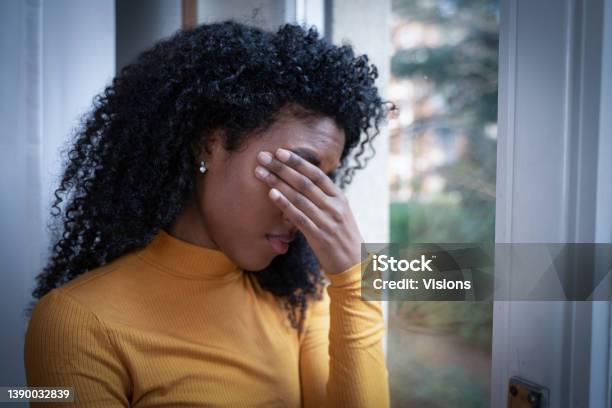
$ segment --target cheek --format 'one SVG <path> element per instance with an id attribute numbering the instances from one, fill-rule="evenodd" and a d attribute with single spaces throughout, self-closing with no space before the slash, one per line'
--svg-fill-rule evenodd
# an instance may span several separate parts
<path id="1" fill-rule="evenodd" d="M 225 192 L 223 201 L 218 204 L 224 206 L 228 216 L 242 224 L 247 230 L 269 227 L 273 218 L 279 211 L 268 196 L 270 188 L 264 183 L 255 177 L 254 173 L 246 171 L 240 175 L 230 176 L 223 188 Z"/>
<path id="2" fill-rule="evenodd" d="M 203 206 L 207 227 L 219 246 L 238 262 L 243 268 L 253 270 L 261 270 L 269 264 L 274 254 L 265 238 L 265 234 L 270 232 L 273 227 L 278 225 L 282 215 L 280 211 L 268 197 L 269 187 L 255 177 L 254 173 L 234 171 L 235 174 L 226 173 L 226 177 L 210 184 L 207 194 L 211 199 L 208 204 Z"/>
<path id="3" fill-rule="evenodd" d="M 245 200 L 247 204 L 253 211 L 257 211 L 262 216 L 271 216 L 278 212 L 277 208 L 268 196 L 270 189 L 268 185 L 258 179 L 253 174 L 246 178 L 249 180 L 247 186 L 245 186 L 245 195 L 249 197 Z"/>

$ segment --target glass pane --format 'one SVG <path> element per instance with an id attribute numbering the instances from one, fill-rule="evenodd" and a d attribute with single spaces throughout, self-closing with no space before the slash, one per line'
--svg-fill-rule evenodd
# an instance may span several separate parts
<path id="1" fill-rule="evenodd" d="M 391 241 L 396 242 L 444 242 L 449 243 L 494 241 L 498 51 L 498 0 L 394 0 L 391 33 L 393 48 L 391 67 L 390 94 L 400 113 L 390 122 L 391 140 Z M 388 362 L 393 406 L 445 407 L 454 406 L 489 407 L 492 322 L 492 304 L 477 302 L 389 302 Z"/>

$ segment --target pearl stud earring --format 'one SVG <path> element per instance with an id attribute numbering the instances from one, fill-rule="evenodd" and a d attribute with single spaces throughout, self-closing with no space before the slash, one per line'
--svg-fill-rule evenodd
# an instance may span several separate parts
<path id="1" fill-rule="evenodd" d="M 199 169 L 200 173 L 204 174 L 205 173 L 207 169 L 205 165 L 205 162 L 203 160 L 200 162 L 200 166 Z"/>

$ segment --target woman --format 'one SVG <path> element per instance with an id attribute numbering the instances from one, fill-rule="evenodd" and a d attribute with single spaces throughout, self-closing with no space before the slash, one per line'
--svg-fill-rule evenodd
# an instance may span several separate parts
<path id="1" fill-rule="evenodd" d="M 33 294 L 39 301 L 33 310 L 26 337 L 25 356 L 28 386 L 74 387 L 76 406 L 284 406 L 388 406 L 388 382 L 382 347 L 383 322 L 380 303 L 360 300 L 361 260 L 360 244 L 363 240 L 341 189 L 363 165 L 360 159 L 388 112 L 373 83 L 378 73 L 365 56 L 355 56 L 350 46 L 336 47 L 319 38 L 316 30 L 286 24 L 274 34 L 231 21 L 184 30 L 154 46 L 121 72 L 97 100 L 71 148 L 53 208 L 60 234 Z M 356 166 L 348 166 L 348 155 L 357 147 Z"/>

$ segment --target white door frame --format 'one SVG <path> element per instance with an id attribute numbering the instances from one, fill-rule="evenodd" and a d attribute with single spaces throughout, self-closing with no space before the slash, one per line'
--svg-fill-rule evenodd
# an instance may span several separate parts
<path id="1" fill-rule="evenodd" d="M 500 0 L 499 138 L 498 143 L 496 219 L 496 242 L 610 242 L 611 224 L 609 196 L 612 172 L 609 158 L 612 154 L 610 123 L 601 121 L 599 113 L 610 107 L 610 80 L 602 76 L 602 68 L 609 71 L 610 53 L 602 47 L 603 15 L 611 25 L 609 1 L 604 14 L 604 0 Z M 608 392 L 610 386 L 608 376 L 601 380 L 602 369 L 608 372 L 610 305 L 595 302 L 494 302 L 491 407 L 502 407 L 506 405 L 508 379 L 517 375 L 550 388 L 550 407 L 598 407 L 610 402 Z"/>

